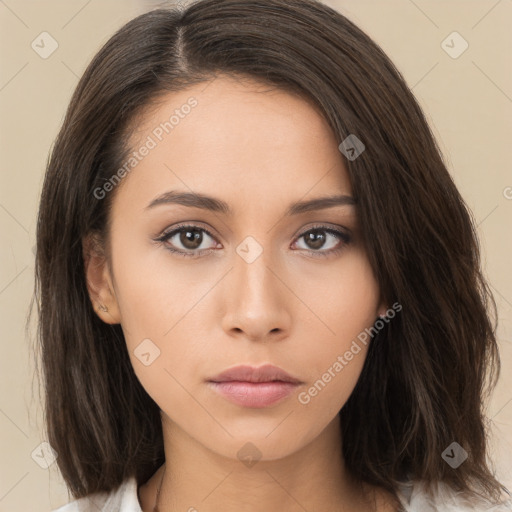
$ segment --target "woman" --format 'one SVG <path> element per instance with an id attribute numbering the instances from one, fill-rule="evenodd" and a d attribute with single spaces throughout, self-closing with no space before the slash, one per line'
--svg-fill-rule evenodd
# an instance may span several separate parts
<path id="1" fill-rule="evenodd" d="M 469 212 L 448 173 L 425 118 L 405 82 L 381 49 L 341 14 L 312 0 L 201 0 L 183 10 L 161 9 L 139 16 L 120 29 L 95 56 L 76 89 L 48 164 L 39 212 L 36 273 L 49 440 L 63 476 L 76 501 L 58 510 L 207 511 L 341 510 L 345 511 L 512 510 L 512 503 L 488 466 L 482 403 L 497 378 L 499 359 L 491 315 L 492 297 L 480 271 L 478 244 Z"/>

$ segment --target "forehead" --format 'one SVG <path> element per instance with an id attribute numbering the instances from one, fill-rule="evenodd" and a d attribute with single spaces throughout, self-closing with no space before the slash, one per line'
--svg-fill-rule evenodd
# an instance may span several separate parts
<path id="1" fill-rule="evenodd" d="M 211 81 L 197 84 L 181 91 L 166 93 L 138 119 L 130 140 L 131 150 L 140 153 L 143 146 L 150 147 L 129 174 L 130 188 L 134 191 L 163 192 L 162 187 L 243 198 L 247 201 L 268 201 L 272 197 L 280 197 L 287 203 L 305 196 L 310 190 L 312 195 L 341 192 L 351 194 L 350 183 L 336 139 L 328 124 L 312 103 L 297 95 L 253 80 L 235 78 L 221 75 Z"/>

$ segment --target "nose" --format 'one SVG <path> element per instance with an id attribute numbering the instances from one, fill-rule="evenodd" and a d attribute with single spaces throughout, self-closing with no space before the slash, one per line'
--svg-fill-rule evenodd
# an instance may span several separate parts
<path id="1" fill-rule="evenodd" d="M 248 262 L 235 253 L 233 268 L 225 281 L 222 296 L 224 302 L 222 324 L 223 329 L 229 336 L 243 338 L 253 341 L 278 340 L 289 335 L 291 320 L 292 293 L 285 284 L 286 280 L 269 260 L 264 250 L 256 260 Z"/>

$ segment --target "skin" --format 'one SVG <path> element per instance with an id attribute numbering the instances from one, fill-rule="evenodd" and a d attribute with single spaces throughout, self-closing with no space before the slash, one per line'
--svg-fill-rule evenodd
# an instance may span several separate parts
<path id="1" fill-rule="evenodd" d="M 283 91 L 221 75 L 213 81 L 168 94 L 157 107 L 146 111 L 131 139 L 134 150 L 162 122 L 193 95 L 199 104 L 129 173 L 115 191 L 108 259 L 88 239 L 84 241 L 89 297 L 103 322 L 121 324 L 135 374 L 161 410 L 167 466 L 159 500 L 160 511 L 259 511 L 373 510 L 369 498 L 375 498 L 378 511 L 397 510 L 387 493 L 366 486 L 363 491 L 349 478 L 343 463 L 338 413 L 349 397 L 359 377 L 368 349 L 364 347 L 307 405 L 298 402 L 297 393 L 306 391 L 350 348 L 352 341 L 386 309 L 363 245 L 354 206 L 345 205 L 284 217 L 290 203 L 333 194 L 353 194 L 338 142 L 325 121 L 308 101 Z M 205 380 L 237 364 L 261 365 L 268 362 L 277 365 L 303 382 L 293 394 L 271 407 L 253 409 L 235 405 L 211 389 Z M 145 209 L 154 198 L 169 190 L 204 193 L 226 201 L 235 213 L 231 216 L 172 203 Z M 190 249 L 179 234 L 162 244 L 152 240 L 183 221 L 207 228 L 215 237 L 204 234 L 199 249 Z M 138 492 L 143 512 L 153 510 L 163 465 Z M 310 242 L 302 235 L 318 223 L 351 234 L 349 244 L 320 229 L 315 233 L 326 236 L 324 244 Z M 254 238 L 262 249 L 261 255 L 249 264 L 235 250 L 248 235 Z M 148 337 L 161 353 L 148 367 L 133 352 Z M 250 441 L 262 456 L 251 468 L 240 461 L 236 453 Z M 187 252 L 214 249 L 197 257 L 182 257 L 168 251 L 165 245 Z M 339 253 L 317 256 L 337 247 L 343 247 Z M 106 312 L 97 309 L 100 303 L 108 307 Z"/>

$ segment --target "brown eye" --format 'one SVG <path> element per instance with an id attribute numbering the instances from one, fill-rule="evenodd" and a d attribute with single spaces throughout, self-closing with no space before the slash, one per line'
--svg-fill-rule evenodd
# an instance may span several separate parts
<path id="1" fill-rule="evenodd" d="M 304 239 L 304 249 L 312 253 L 316 256 L 328 256 L 337 253 L 342 250 L 345 246 L 351 242 L 351 237 L 347 233 L 324 226 L 318 226 L 310 229 L 298 237 L 297 240 Z"/>
<path id="2" fill-rule="evenodd" d="M 176 228 L 158 238 L 157 241 L 163 243 L 168 250 L 183 256 L 190 256 L 194 257 L 206 252 L 210 252 L 218 244 L 209 231 L 202 227 L 191 225 L 184 225 Z M 210 238 L 214 241 L 213 247 L 200 248 L 207 239 Z"/>

